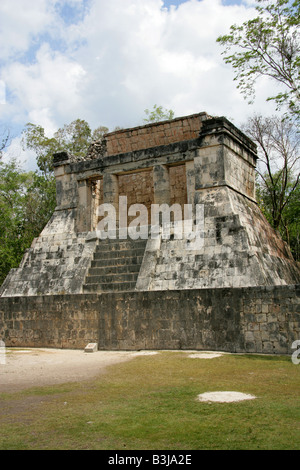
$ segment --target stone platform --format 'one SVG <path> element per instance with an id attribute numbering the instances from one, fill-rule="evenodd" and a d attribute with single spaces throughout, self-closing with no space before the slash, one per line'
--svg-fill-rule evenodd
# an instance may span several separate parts
<path id="1" fill-rule="evenodd" d="M 112 292 L 100 294 L 85 294 L 20 297 L 0 297 L 0 335 L 7 346 L 22 347 L 45 347 L 79 349 L 84 349 L 88 343 L 97 343 L 100 350 L 176 349 L 207 350 L 248 353 L 291 354 L 293 342 L 300 338 L 300 286 L 275 286 L 265 287 L 206 289 L 173 291 L 131 292 Z"/>
<path id="2" fill-rule="evenodd" d="M 93 341 L 103 349 L 166 349 L 173 348 L 288 353 L 292 339 L 299 339 L 299 295 L 300 271 L 287 245 L 265 219 L 255 200 L 256 147 L 251 140 L 225 118 L 200 113 L 189 116 L 110 133 L 100 142 L 92 144 L 85 159 L 80 161 L 64 152 L 54 155 L 54 166 L 57 188 L 57 206 L 48 224 L 26 253 L 19 267 L 11 271 L 0 289 L 0 336 L 10 344 L 22 346 L 82 347 Z M 143 207 L 147 213 L 148 237 L 144 239 L 122 238 L 118 230 L 114 239 L 101 239 L 98 228 L 104 220 L 100 208 L 111 206 L 116 217 L 119 231 L 124 220 L 127 227 L 132 223 L 132 213 L 123 210 L 119 203 L 121 197 L 126 199 L 128 208 Z M 192 242 L 185 232 L 181 238 L 176 236 L 175 224 L 169 219 L 170 234 L 166 239 L 161 223 L 154 238 L 149 236 L 150 216 L 154 205 L 168 208 L 173 215 L 175 206 L 183 215 L 188 205 L 191 227 L 195 226 L 199 207 L 202 215 L 199 236 Z"/>

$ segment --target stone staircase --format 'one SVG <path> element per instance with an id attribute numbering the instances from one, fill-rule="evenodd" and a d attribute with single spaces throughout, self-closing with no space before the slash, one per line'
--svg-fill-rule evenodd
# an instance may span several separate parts
<path id="1" fill-rule="evenodd" d="M 117 240 L 108 239 L 106 240 L 100 240 L 95 250 L 93 259 L 84 283 L 83 288 L 83 293 L 99 293 L 104 292 L 127 291 L 134 290 L 145 251 L 147 240 L 133 240 L 129 239 L 123 240 Z"/>

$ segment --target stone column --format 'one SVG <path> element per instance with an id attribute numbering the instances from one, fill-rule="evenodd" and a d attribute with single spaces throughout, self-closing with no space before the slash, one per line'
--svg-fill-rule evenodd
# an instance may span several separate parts
<path id="1" fill-rule="evenodd" d="M 154 194 L 154 204 L 170 204 L 170 188 L 169 173 L 168 168 L 164 165 L 155 165 L 153 169 Z"/>
<path id="2" fill-rule="evenodd" d="M 98 208 L 100 204 L 100 193 L 101 189 L 102 181 L 98 180 L 94 180 L 91 182 L 92 186 L 92 217 L 91 230 L 94 231 L 97 229 L 98 215 Z"/>
<path id="3" fill-rule="evenodd" d="M 153 168 L 154 197 L 154 204 L 160 206 L 164 204 L 170 205 L 171 200 L 170 187 L 170 183 L 168 167 L 164 165 L 155 165 Z M 158 218 L 156 222 L 154 222 L 155 217 L 151 211 L 151 220 L 152 230 L 156 231 L 159 230 L 158 225 L 162 226 L 163 220 L 163 216 L 161 211 L 158 212 Z"/>
<path id="4" fill-rule="evenodd" d="M 257 157 L 256 151 L 256 147 L 250 139 L 237 129 L 228 121 L 224 118 L 214 118 L 203 124 L 203 129 L 201 133 L 201 145 L 198 150 L 198 154 L 195 158 L 195 191 L 206 191 L 216 189 L 225 186 L 236 191 L 254 201 L 255 201 L 255 169 Z"/>
<path id="5" fill-rule="evenodd" d="M 185 169 L 186 167 L 186 177 L 187 197 L 187 203 L 192 206 L 192 213 L 193 217 L 195 216 L 195 212 L 194 207 L 195 209 L 195 174 L 194 161 L 188 161 L 190 162 L 186 162 Z"/>
<path id="6" fill-rule="evenodd" d="M 76 230 L 78 232 L 87 232 L 91 231 L 92 227 L 92 210 L 93 206 L 92 195 L 92 185 L 91 181 L 87 180 L 83 180 L 78 182 L 78 205 L 77 209 Z"/>
<path id="7" fill-rule="evenodd" d="M 64 210 L 73 209 L 77 207 L 77 183 L 76 174 L 72 173 L 70 166 L 70 159 L 69 155 L 65 152 L 61 152 L 54 155 L 54 173 L 56 180 L 56 199 L 57 203 L 56 210 Z"/>
<path id="8" fill-rule="evenodd" d="M 114 206 L 116 213 L 116 220 L 118 224 L 119 216 L 119 196 L 118 177 L 115 175 L 108 173 L 104 173 L 103 178 L 103 199 L 104 203 L 108 204 L 112 204 Z"/>

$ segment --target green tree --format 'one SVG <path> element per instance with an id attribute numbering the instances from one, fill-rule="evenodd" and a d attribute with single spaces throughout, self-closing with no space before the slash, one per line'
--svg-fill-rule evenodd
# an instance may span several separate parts
<path id="1" fill-rule="evenodd" d="M 34 151 L 36 155 L 37 166 L 45 178 L 51 177 L 53 172 L 53 154 L 60 150 L 60 143 L 55 137 L 49 138 L 45 135 L 45 129 L 41 126 L 30 123 L 28 123 L 23 131 L 22 140 L 23 148 L 24 150 L 28 149 Z"/>
<path id="2" fill-rule="evenodd" d="M 0 284 L 2 283 L 11 268 L 17 267 L 20 262 L 25 250 L 28 246 L 28 240 L 24 237 L 24 233 L 26 222 L 25 216 L 26 208 L 26 200 L 28 189 L 32 183 L 33 174 L 23 172 L 17 162 L 14 160 L 8 163 L 0 162 L 0 256 Z"/>
<path id="3" fill-rule="evenodd" d="M 10 139 L 10 130 L 5 128 L 1 128 L 3 129 L 0 129 L 0 160 L 1 160 L 3 152 L 4 149 L 9 145 Z"/>
<path id="4" fill-rule="evenodd" d="M 300 261 L 300 185 L 295 185 L 296 179 L 291 177 L 286 187 L 285 196 L 288 201 L 286 205 L 282 208 L 280 220 L 277 229 L 282 237 L 289 245 L 295 260 Z M 270 224 L 274 226 L 273 219 L 274 215 L 273 198 L 274 194 L 279 200 L 282 193 L 281 178 L 276 173 L 273 175 L 276 179 L 277 184 L 275 188 L 272 186 L 272 195 L 270 192 L 268 185 L 272 185 L 272 184 L 266 172 L 264 175 L 264 181 L 258 179 L 256 188 L 257 200 L 260 207 Z"/>
<path id="5" fill-rule="evenodd" d="M 91 142 L 93 142 L 98 141 L 103 139 L 104 135 L 105 134 L 109 132 L 109 129 L 105 126 L 100 126 L 94 130 L 93 131 L 91 137 Z M 114 130 L 117 130 L 117 127 L 116 129 Z M 122 129 L 120 128 L 118 128 L 118 129 Z"/>
<path id="6" fill-rule="evenodd" d="M 163 106 L 158 106 L 155 104 L 152 111 L 148 110 L 150 109 L 145 109 L 144 111 L 147 117 L 142 120 L 146 123 L 150 123 L 157 122 L 165 120 L 170 120 L 174 118 L 174 111 L 170 109 L 171 110 L 166 110 L 168 109 L 161 107 Z"/>
<path id="7" fill-rule="evenodd" d="M 91 129 L 89 125 L 85 120 L 78 119 L 58 130 L 54 135 L 54 137 L 58 143 L 59 149 L 61 150 L 65 150 L 78 159 L 84 158 L 85 157 L 89 147 L 92 142 L 101 140 L 106 132 L 108 132 L 108 128 L 104 126 L 100 126 L 93 131 Z"/>
<path id="8" fill-rule="evenodd" d="M 284 235 L 284 239 L 289 243 L 292 252 L 296 260 L 300 262 L 300 185 L 297 186 L 291 195 L 289 203 L 286 207 L 283 215 Z"/>
<path id="9" fill-rule="evenodd" d="M 34 238 L 38 236 L 41 231 L 50 218 L 55 207 L 55 177 L 48 179 L 34 172 L 24 172 L 16 160 L 13 160 L 8 163 L 0 162 L 0 286 L 11 268 L 18 267 L 26 249 L 29 248 Z"/>
<path id="10" fill-rule="evenodd" d="M 62 150 L 66 151 L 78 159 L 84 159 L 90 144 L 95 140 L 99 140 L 103 138 L 104 133 L 108 132 L 108 128 L 101 126 L 92 131 L 89 125 L 85 120 L 78 119 L 58 129 L 51 138 L 46 137 L 44 127 L 30 123 L 27 124 L 23 132 L 22 142 L 24 149 L 29 149 L 35 152 L 38 166 L 43 175 L 47 178 L 53 176 L 53 154 Z"/>
<path id="11" fill-rule="evenodd" d="M 39 236 L 41 232 L 50 219 L 56 206 L 56 184 L 55 177 L 47 178 L 37 172 L 31 174 L 30 184 L 29 185 L 24 200 L 23 225 L 23 232 L 24 246 L 29 247 L 35 237 Z"/>
<path id="12" fill-rule="evenodd" d="M 300 180 L 299 165 L 300 159 L 299 155 L 300 137 L 296 127 L 291 120 L 283 120 L 275 116 L 271 117 L 263 117 L 259 114 L 249 118 L 246 124 L 242 127 L 244 131 L 258 145 L 258 153 L 259 159 L 257 167 L 257 200 L 263 212 L 272 226 L 281 233 L 282 237 L 289 243 L 293 251 L 294 256 L 298 259 L 299 255 L 300 209 Z"/>
<path id="13" fill-rule="evenodd" d="M 232 65 L 235 72 L 235 79 L 238 83 L 238 88 L 246 98 L 255 98 L 255 83 L 258 77 L 265 76 L 269 77 L 282 88 L 276 96 L 270 96 L 267 100 L 274 100 L 279 108 L 286 106 L 289 114 L 300 118 L 300 74 L 299 70 L 300 62 L 299 22 L 300 16 L 300 0 L 257 0 L 256 9 L 258 13 L 257 17 L 245 22 L 240 26 L 232 24 L 229 35 L 219 36 L 217 40 L 224 48 L 225 62 Z"/>

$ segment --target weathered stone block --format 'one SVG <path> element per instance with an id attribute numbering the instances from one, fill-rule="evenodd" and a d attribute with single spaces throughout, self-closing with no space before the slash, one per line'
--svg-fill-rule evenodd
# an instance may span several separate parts
<path id="1" fill-rule="evenodd" d="M 96 343 L 90 343 L 85 347 L 84 352 L 88 353 L 92 353 L 97 351 L 98 349 L 98 344 Z"/>

